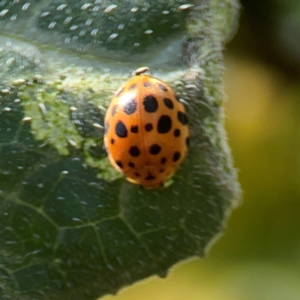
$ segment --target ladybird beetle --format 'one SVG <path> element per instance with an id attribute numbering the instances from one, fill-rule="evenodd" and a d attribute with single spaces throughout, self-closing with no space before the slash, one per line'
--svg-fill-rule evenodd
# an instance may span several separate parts
<path id="1" fill-rule="evenodd" d="M 138 184 L 145 188 L 154 189 L 161 187 L 165 181 L 173 175 L 186 156 L 188 150 L 189 138 L 189 133 L 188 122 L 184 106 L 179 100 L 179 98 L 169 85 L 157 78 L 144 74 L 149 69 L 146 67 L 135 70 L 135 76 L 116 92 L 106 113 L 105 120 L 105 133 L 104 142 L 110 161 L 115 168 L 126 176 L 127 180 L 133 183 Z"/>

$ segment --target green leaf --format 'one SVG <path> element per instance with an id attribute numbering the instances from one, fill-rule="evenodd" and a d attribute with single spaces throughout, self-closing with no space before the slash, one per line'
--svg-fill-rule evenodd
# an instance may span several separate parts
<path id="1" fill-rule="evenodd" d="M 117 56 L 117 50 L 131 55 L 129 60 L 140 57 L 132 67 L 148 64 L 154 74 L 169 82 L 185 101 L 191 129 L 191 144 L 188 156 L 168 186 L 160 190 L 145 190 L 128 182 L 109 165 L 103 146 L 103 118 L 112 93 L 129 77 L 130 70 L 126 63 L 96 61 L 95 57 L 85 57 L 69 52 L 47 50 L 38 43 L 51 43 L 49 24 L 40 16 L 47 11 L 51 13 L 57 10 L 57 35 L 61 38 L 75 33 L 63 31 L 65 16 L 59 9 L 47 0 L 43 9 L 32 0 L 32 16 L 38 16 L 37 29 L 47 37 L 46 41 L 39 34 L 36 46 L 20 39 L 30 40 L 30 34 L 25 30 L 11 38 L 11 27 L 5 27 L 5 36 L 0 34 L 0 80 L 0 299 L 94 299 L 109 293 L 115 293 L 123 287 L 155 274 L 164 278 L 173 264 L 194 256 L 203 256 L 210 245 L 223 230 L 226 218 L 239 199 L 240 192 L 223 128 L 222 95 L 221 88 L 222 65 L 221 48 L 233 30 L 237 7 L 235 1 L 213 0 L 205 4 L 195 1 L 194 6 L 184 6 L 186 1 L 161 1 L 161 6 L 135 6 L 129 11 L 122 5 L 111 10 L 111 18 L 94 18 L 100 31 L 110 23 L 117 27 L 136 10 L 146 19 L 143 30 L 126 29 L 124 43 L 103 37 L 103 57 Z M 87 22 L 89 7 L 78 1 L 67 13 Z M 155 12 L 165 15 L 167 25 L 156 23 L 154 39 L 143 38 L 144 31 L 159 20 L 153 17 Z M 7 6 L 1 26 L 21 10 Z M 145 55 L 142 61 L 138 50 L 131 49 L 133 40 L 139 40 Z M 177 51 L 174 57 L 162 45 L 163 39 L 168 40 Z M 155 60 L 145 48 L 156 43 L 158 50 Z M 186 26 L 183 56 L 178 59 L 183 33 Z M 179 40 L 172 26 L 177 22 L 182 34 Z M 17 15 L 21 20 L 26 16 L 28 8 Z M 85 51 L 91 54 L 95 50 L 92 46 Z M 185 65 L 180 64 L 183 58 Z"/>

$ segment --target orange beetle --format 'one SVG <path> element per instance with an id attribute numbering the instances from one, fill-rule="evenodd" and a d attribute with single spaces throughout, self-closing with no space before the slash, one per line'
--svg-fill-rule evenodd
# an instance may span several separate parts
<path id="1" fill-rule="evenodd" d="M 111 162 L 114 167 L 125 175 L 128 181 L 140 185 L 145 188 L 155 189 L 163 186 L 163 183 L 173 175 L 186 156 L 188 150 L 189 140 L 189 131 L 187 118 L 184 106 L 179 100 L 179 98 L 168 84 L 157 78 L 144 74 L 149 69 L 145 67 L 135 71 L 135 76 L 116 92 L 106 113 L 105 120 L 105 132 L 104 143 Z"/>

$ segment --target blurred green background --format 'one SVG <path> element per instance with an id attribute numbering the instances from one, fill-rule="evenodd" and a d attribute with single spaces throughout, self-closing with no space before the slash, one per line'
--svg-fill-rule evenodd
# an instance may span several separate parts
<path id="1" fill-rule="evenodd" d="M 225 51 L 225 66 L 224 89 L 227 95 L 227 101 L 225 105 L 226 123 L 229 141 L 244 193 L 243 202 L 233 213 L 228 222 L 228 227 L 225 233 L 212 248 L 205 259 L 195 259 L 173 268 L 166 279 L 153 278 L 126 289 L 116 296 L 105 297 L 105 300 L 133 300 L 137 299 L 176 300 L 261 300 L 300 300 L 300 135 L 300 0 L 266 0 L 262 1 L 244 0 L 242 4 L 241 17 L 239 30 Z"/>

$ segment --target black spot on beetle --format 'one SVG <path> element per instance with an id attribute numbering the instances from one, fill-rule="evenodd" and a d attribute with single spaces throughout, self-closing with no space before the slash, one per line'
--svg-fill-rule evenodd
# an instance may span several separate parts
<path id="1" fill-rule="evenodd" d="M 128 163 L 129 167 L 134 168 L 135 168 L 135 164 L 132 162 L 130 162 Z"/>
<path id="2" fill-rule="evenodd" d="M 168 98 L 164 98 L 163 101 L 167 108 L 168 106 L 169 109 L 173 109 L 174 107 L 173 101 L 172 100 Z"/>
<path id="3" fill-rule="evenodd" d="M 162 115 L 159 119 L 157 126 L 157 129 L 158 133 L 163 133 L 161 134 L 167 133 L 169 132 L 172 126 L 172 122 L 171 118 L 167 115 Z"/>
<path id="4" fill-rule="evenodd" d="M 138 133 L 138 126 L 136 125 L 132 125 L 130 131 L 133 133 Z"/>
<path id="5" fill-rule="evenodd" d="M 178 116 L 178 120 L 184 125 L 185 125 L 189 122 L 188 121 L 186 114 L 180 111 L 178 111 L 178 115 L 176 116 Z"/>
<path id="6" fill-rule="evenodd" d="M 123 165 L 121 161 L 119 160 L 117 160 L 116 163 L 122 170 L 123 166 Z"/>
<path id="7" fill-rule="evenodd" d="M 140 155 L 140 151 L 138 147 L 134 146 L 132 146 L 129 150 L 129 154 L 134 157 L 138 157 Z"/>
<path id="8" fill-rule="evenodd" d="M 149 113 L 156 112 L 158 108 L 158 103 L 156 98 L 152 95 L 147 95 L 149 96 L 144 97 L 143 102 L 143 104 L 145 111 Z"/>
<path id="9" fill-rule="evenodd" d="M 134 173 L 135 176 L 140 177 L 140 174 L 136 172 L 137 173 Z"/>
<path id="10" fill-rule="evenodd" d="M 167 160 L 166 157 L 162 157 L 161 160 L 161 164 L 165 164 Z"/>
<path id="11" fill-rule="evenodd" d="M 124 112 L 128 115 L 132 114 L 136 111 L 137 103 L 135 99 L 132 99 L 128 101 L 124 106 Z"/>
<path id="12" fill-rule="evenodd" d="M 175 162 L 179 160 L 181 156 L 180 152 L 175 152 L 173 156 L 173 162 Z"/>
<path id="13" fill-rule="evenodd" d="M 147 177 L 144 179 L 148 181 L 149 180 L 153 180 L 157 178 L 150 173 L 148 173 Z"/>
<path id="14" fill-rule="evenodd" d="M 153 125 L 151 123 L 147 123 L 145 126 L 145 130 L 148 132 L 149 132 L 153 129 Z"/>
<path id="15" fill-rule="evenodd" d="M 115 142 L 115 141 L 112 137 L 111 142 L 112 146 Z"/>
<path id="16" fill-rule="evenodd" d="M 118 137 L 123 138 L 127 137 L 127 129 L 125 125 L 122 121 L 118 121 L 118 122 L 115 127 L 115 132 Z"/>
<path id="17" fill-rule="evenodd" d="M 180 129 L 175 129 L 174 131 L 174 135 L 175 137 L 179 137 L 181 133 Z"/>
<path id="18" fill-rule="evenodd" d="M 152 144 L 154 145 L 151 145 L 149 150 L 150 154 L 155 155 L 157 155 L 159 152 L 160 154 L 161 148 L 162 147 L 157 144 Z"/>

